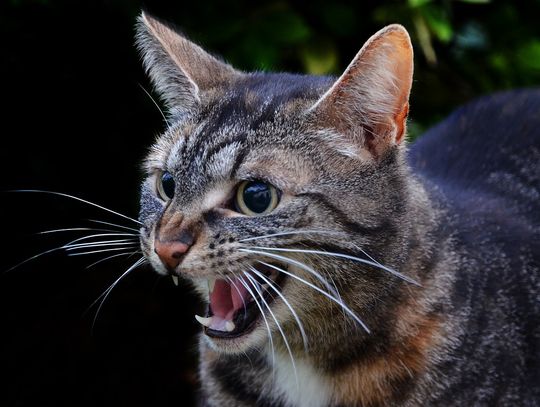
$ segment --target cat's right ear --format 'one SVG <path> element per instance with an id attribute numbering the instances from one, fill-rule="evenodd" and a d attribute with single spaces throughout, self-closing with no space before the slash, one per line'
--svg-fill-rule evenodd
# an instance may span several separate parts
<path id="1" fill-rule="evenodd" d="M 209 54 L 200 47 L 187 39 L 169 26 L 159 21 L 155 18 L 143 12 L 138 19 L 136 41 L 142 56 L 144 65 L 155 88 L 161 97 L 171 115 L 190 113 L 198 108 L 206 91 L 219 90 L 224 88 L 242 74 L 240 72 Z"/>

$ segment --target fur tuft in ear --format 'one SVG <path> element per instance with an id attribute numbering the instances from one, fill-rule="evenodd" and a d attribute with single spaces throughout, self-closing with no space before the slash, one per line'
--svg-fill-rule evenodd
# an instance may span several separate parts
<path id="1" fill-rule="evenodd" d="M 165 103 L 170 115 L 190 113 L 198 108 L 205 91 L 222 89 L 242 74 L 229 65 L 206 53 L 202 48 L 188 40 L 169 26 L 143 12 L 138 20 L 136 42 L 142 56 L 144 65 L 155 88 Z"/>
<path id="2" fill-rule="evenodd" d="M 390 146 L 401 142 L 405 135 L 408 110 L 408 100 L 412 84 L 413 66 L 413 51 L 408 32 L 400 25 L 390 25 L 373 35 L 365 44 L 342 75 L 310 110 L 316 125 L 336 130 L 362 148 L 369 151 L 374 157 L 378 157 Z"/>

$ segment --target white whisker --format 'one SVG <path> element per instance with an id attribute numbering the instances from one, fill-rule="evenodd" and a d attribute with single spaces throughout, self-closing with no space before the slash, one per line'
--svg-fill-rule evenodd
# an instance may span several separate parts
<path id="1" fill-rule="evenodd" d="M 355 321 L 359 323 L 364 330 L 368 333 L 370 333 L 369 329 L 365 323 L 347 306 L 342 302 L 341 302 L 335 297 L 328 293 L 306 280 L 294 274 L 273 265 L 261 261 L 257 261 L 260 263 L 268 267 L 270 267 L 291 277 L 305 284 L 314 289 L 328 298 L 334 302 L 347 312 Z"/>
<path id="2" fill-rule="evenodd" d="M 63 232 L 72 231 L 89 231 L 110 232 L 115 232 L 115 230 L 107 229 L 88 228 L 84 227 L 81 227 L 77 228 L 68 228 L 58 229 L 48 230 L 36 233 L 40 235 Z"/>
<path id="3" fill-rule="evenodd" d="M 150 99 L 156 107 L 160 113 L 162 117 L 167 125 L 167 127 L 170 127 L 170 125 L 165 115 L 162 110 L 158 104 L 149 92 L 139 83 L 140 88 L 141 88 Z"/>
<path id="4" fill-rule="evenodd" d="M 6 270 L 5 272 L 10 272 L 15 269 L 31 261 L 41 257 L 48 254 L 53 253 L 57 251 L 64 250 L 68 247 L 77 242 L 94 237 L 103 236 L 103 234 L 98 234 L 96 235 L 86 236 L 71 241 L 64 245 L 51 249 L 45 251 L 30 257 Z M 105 234 L 108 235 L 110 234 Z"/>
<path id="5" fill-rule="evenodd" d="M 252 248 L 257 249 L 274 251 L 295 253 L 312 254 L 323 255 L 347 259 L 351 260 L 375 267 L 383 270 L 388 272 L 393 275 L 407 282 L 415 285 L 420 286 L 420 284 L 413 279 L 396 271 L 377 262 L 360 258 L 353 256 L 340 253 L 330 252 L 317 250 L 305 249 L 278 248 L 266 247 L 259 247 L 255 246 Z"/>
<path id="6" fill-rule="evenodd" d="M 133 240 L 127 239 L 121 239 L 119 240 L 112 240 L 102 241 L 88 242 L 69 245 L 64 246 L 65 250 L 67 251 L 81 249 L 79 248 L 93 247 L 122 245 L 126 243 L 136 243 L 138 242 Z"/>
<path id="7" fill-rule="evenodd" d="M 5 271 L 6 273 L 11 271 L 25 264 L 26 263 L 43 256 L 47 254 L 54 253 L 52 252 L 63 250 L 65 246 L 60 246 L 62 247 L 57 247 L 40 253 L 33 256 L 13 266 Z"/>
<path id="8" fill-rule="evenodd" d="M 284 332 L 275 315 L 266 301 L 262 292 L 259 290 L 257 281 L 247 273 L 245 271 L 243 274 L 250 280 L 254 288 L 259 295 L 259 297 L 265 306 L 275 322 L 278 329 L 283 339 L 289 354 L 294 372 L 297 386 L 298 388 L 299 386 L 295 360 L 292 353 L 289 343 Z"/>
<path id="9" fill-rule="evenodd" d="M 281 292 L 275 287 L 276 283 L 270 279 L 269 279 L 257 270 L 254 267 L 250 266 L 250 270 L 258 276 L 268 284 L 284 302 L 291 312 L 291 313 L 295 319 L 302 336 L 304 347 L 305 352 L 307 353 L 307 349 L 308 345 L 307 337 L 302 324 L 297 314 L 289 302 Z"/>
<path id="10" fill-rule="evenodd" d="M 76 243 L 85 240 L 91 239 L 97 237 L 102 237 L 123 236 L 132 236 L 131 234 L 119 233 L 105 233 L 101 234 L 97 234 L 86 236 L 76 239 L 65 245 L 63 246 L 66 247 L 73 245 L 73 243 Z M 129 239 L 134 241 L 139 239 L 134 236 Z"/>
<path id="11" fill-rule="evenodd" d="M 118 248 L 105 249 L 93 251 L 78 253 L 69 253 L 68 256 L 70 257 L 84 255 L 99 253 L 116 251 L 125 250 L 126 250 L 130 249 L 134 247 L 134 245 Z"/>
<path id="12" fill-rule="evenodd" d="M 104 221 L 92 219 L 88 219 L 88 221 L 96 223 L 101 224 L 112 226 L 119 228 L 136 232 L 137 236 L 138 235 L 140 234 L 140 230 L 126 226 Z"/>
<path id="13" fill-rule="evenodd" d="M 53 191 L 39 190 L 16 190 L 12 192 L 35 193 L 42 193 L 60 196 L 65 197 L 79 201 L 116 215 L 129 220 L 138 224 L 142 225 L 143 224 L 139 221 L 125 215 L 102 206 L 86 200 L 78 197 L 63 193 Z"/>
<path id="14" fill-rule="evenodd" d="M 130 256 L 138 253 L 142 253 L 139 251 L 135 251 L 133 252 L 121 253 L 106 257 L 95 262 L 84 268 L 88 269 L 98 264 L 107 260 L 121 256 Z"/>
<path id="15" fill-rule="evenodd" d="M 327 289 L 335 295 L 338 296 L 338 293 L 335 292 L 333 287 L 327 282 L 325 278 L 312 268 L 308 266 L 303 263 L 291 258 L 272 253 L 269 253 L 265 251 L 255 250 L 244 248 L 239 249 L 239 251 L 261 255 L 275 259 L 283 261 L 287 263 L 295 265 L 300 268 L 315 276 Z"/>
<path id="16" fill-rule="evenodd" d="M 135 269 L 147 260 L 143 257 L 138 260 L 116 279 L 110 287 L 106 290 L 90 305 L 89 309 L 93 307 L 99 299 L 103 297 L 102 301 L 99 305 L 93 320 L 92 327 L 92 331 L 95 324 L 99 313 L 104 303 L 108 297 L 110 293 L 119 282 L 133 270 Z"/>
<path id="17" fill-rule="evenodd" d="M 235 289 L 239 295 L 239 296 L 242 300 L 244 311 L 244 316 L 246 315 L 247 311 L 247 309 L 245 301 L 237 286 L 230 277 L 223 274 L 222 274 L 229 282 Z"/>
<path id="18" fill-rule="evenodd" d="M 340 232 L 325 231 L 315 230 L 302 230 L 300 231 L 294 231 L 277 233 L 265 235 L 257 236 L 249 238 L 239 240 L 240 243 L 272 237 L 289 235 L 310 234 L 320 234 L 333 235 L 337 235 L 348 236 L 344 233 Z"/>
<path id="19" fill-rule="evenodd" d="M 262 307 L 259 303 L 256 296 L 242 277 L 236 276 L 242 284 L 248 291 L 252 297 L 262 316 L 267 329 L 268 334 L 271 347 L 272 355 L 273 378 L 274 380 L 275 368 L 275 349 L 274 345 L 273 338 L 270 327 Z"/>

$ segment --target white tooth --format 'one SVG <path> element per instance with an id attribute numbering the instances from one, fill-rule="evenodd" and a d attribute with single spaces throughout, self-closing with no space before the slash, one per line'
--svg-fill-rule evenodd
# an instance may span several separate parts
<path id="1" fill-rule="evenodd" d="M 215 278 L 211 278 L 207 280 L 208 285 L 209 293 L 213 292 L 215 285 L 216 280 Z"/>
<path id="2" fill-rule="evenodd" d="M 212 321 L 212 317 L 205 318 L 198 315 L 195 315 L 195 319 L 201 324 L 204 326 L 209 327 L 211 326 Z"/>
<path id="3" fill-rule="evenodd" d="M 233 331 L 235 328 L 235 324 L 231 321 L 227 321 L 225 325 L 225 329 L 229 332 Z"/>
<path id="4" fill-rule="evenodd" d="M 178 286 L 178 277 L 174 275 L 170 276 L 172 277 L 173 283 L 176 285 L 174 286 Z"/>

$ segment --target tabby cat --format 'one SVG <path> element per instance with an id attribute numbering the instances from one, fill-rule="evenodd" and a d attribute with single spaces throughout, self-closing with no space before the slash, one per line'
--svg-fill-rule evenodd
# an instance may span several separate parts
<path id="1" fill-rule="evenodd" d="M 206 315 L 194 316 L 201 323 L 199 370 L 202 406 L 295 406 L 538 405 L 540 398 L 540 235 L 540 90 L 518 91 L 482 99 L 463 108 L 407 149 L 406 128 L 413 71 L 413 49 L 405 28 L 392 24 L 371 37 L 339 78 L 281 73 L 243 73 L 210 55 L 168 25 L 142 13 L 137 29 L 137 42 L 150 78 L 168 109 L 168 128 L 152 147 L 144 165 L 147 175 L 143 184 L 140 215 L 142 251 L 158 273 L 189 279 L 208 305 Z"/>

